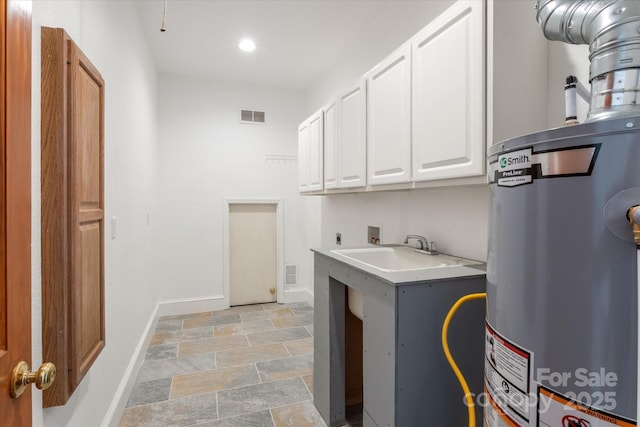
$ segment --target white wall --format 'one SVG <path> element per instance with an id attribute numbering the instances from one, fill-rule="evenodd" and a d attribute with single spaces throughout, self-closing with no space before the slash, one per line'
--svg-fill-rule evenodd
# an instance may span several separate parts
<path id="1" fill-rule="evenodd" d="M 517 136 L 547 129 L 547 104 L 549 44 L 535 18 L 535 10 L 530 1 L 496 0 L 489 0 L 487 4 L 487 58 L 493 58 L 487 61 L 487 136 L 488 144 L 495 144 Z"/>
<path id="2" fill-rule="evenodd" d="M 299 265 L 299 278 L 309 277 L 310 270 L 306 234 L 315 224 L 306 222 L 307 200 L 299 196 L 297 190 L 297 165 L 295 161 L 280 163 L 267 161 L 266 155 L 297 155 L 297 126 L 304 118 L 304 97 L 302 93 L 273 89 L 241 86 L 211 80 L 166 76 L 161 76 L 159 81 L 160 187 L 160 202 L 157 223 L 159 229 L 156 245 L 159 249 L 155 279 L 159 287 L 161 300 L 223 299 L 223 202 L 225 198 L 282 199 L 284 206 L 284 263 Z M 265 111 L 267 125 L 239 124 L 240 109 Z M 302 280 L 299 285 L 310 288 L 309 280 Z"/>
<path id="3" fill-rule="evenodd" d="M 322 201 L 322 247 L 335 247 L 335 233 L 339 231 L 342 235 L 343 246 L 355 246 L 367 243 L 367 226 L 380 226 L 383 244 L 401 243 L 407 234 L 418 234 L 436 242 L 441 252 L 478 260 L 486 260 L 488 224 L 488 190 L 486 186 L 470 186 L 387 192 L 363 193 L 325 196 Z"/>
<path id="4" fill-rule="evenodd" d="M 100 426 L 109 416 L 110 407 L 132 356 L 158 301 L 156 285 L 152 280 L 152 228 L 146 224 L 147 211 L 155 215 L 154 201 L 156 174 L 156 72 L 132 3 L 123 1 L 40 1 L 33 1 L 32 188 L 32 225 L 33 365 L 37 367 L 42 362 L 41 329 L 40 158 L 40 26 L 63 27 L 102 74 L 105 81 L 105 215 L 107 219 L 105 250 L 106 347 L 69 401 L 65 406 L 41 410 L 41 392 L 33 392 L 34 426 L 69 427 Z M 109 219 L 117 216 L 117 239 L 110 240 Z"/>

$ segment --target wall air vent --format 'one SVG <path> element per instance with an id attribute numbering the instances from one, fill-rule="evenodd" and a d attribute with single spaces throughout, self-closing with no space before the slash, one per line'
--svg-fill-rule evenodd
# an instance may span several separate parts
<path id="1" fill-rule="evenodd" d="M 288 287 L 295 286 L 297 283 L 297 266 L 295 265 L 286 265 L 285 268 L 285 286 Z"/>
<path id="2" fill-rule="evenodd" d="M 259 124 L 265 124 L 266 120 L 265 119 L 265 112 L 261 111 L 241 110 L 240 113 L 240 123 Z"/>

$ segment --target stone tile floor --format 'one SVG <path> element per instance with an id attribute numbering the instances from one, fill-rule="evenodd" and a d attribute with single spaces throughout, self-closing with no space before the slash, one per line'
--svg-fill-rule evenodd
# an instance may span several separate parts
<path id="1" fill-rule="evenodd" d="M 159 321 L 121 421 L 118 427 L 295 427 L 327 427 L 312 403 L 313 377 L 313 308 L 307 303 L 277 304 L 273 303 L 233 307 L 227 310 L 180 316 L 163 317 Z M 355 415 L 348 425 L 362 427 L 362 415 Z"/>

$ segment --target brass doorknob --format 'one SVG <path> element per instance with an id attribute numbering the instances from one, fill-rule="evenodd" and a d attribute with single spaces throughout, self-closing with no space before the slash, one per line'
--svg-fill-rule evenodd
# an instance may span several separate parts
<path id="1" fill-rule="evenodd" d="M 12 373 L 11 387 L 10 392 L 12 398 L 16 398 L 22 395 L 28 384 L 35 383 L 36 387 L 41 390 L 44 390 L 50 387 L 54 381 L 56 376 L 56 368 L 54 364 L 49 362 L 42 364 L 36 372 L 32 372 L 27 362 L 21 361 L 14 369 Z"/>

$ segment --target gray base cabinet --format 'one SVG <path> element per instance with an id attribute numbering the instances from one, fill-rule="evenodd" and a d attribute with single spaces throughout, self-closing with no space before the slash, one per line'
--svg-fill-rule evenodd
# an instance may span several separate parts
<path id="1" fill-rule="evenodd" d="M 480 271 L 474 276 L 403 283 L 390 283 L 376 276 L 317 252 L 315 256 L 314 294 L 314 403 L 327 424 L 331 426 L 341 425 L 345 419 L 345 313 L 346 308 L 345 285 L 363 293 L 363 398 L 363 418 L 365 427 L 463 426 L 467 424 L 467 411 L 462 390 L 444 355 L 441 344 L 441 332 L 444 319 L 451 306 L 463 295 L 485 291 L 485 274 Z M 452 321 L 449 331 L 449 343 L 452 353 L 474 393 L 482 393 L 483 387 L 485 303 L 473 301 L 462 306 Z M 482 421 L 481 408 L 476 407 L 477 418 Z"/>

